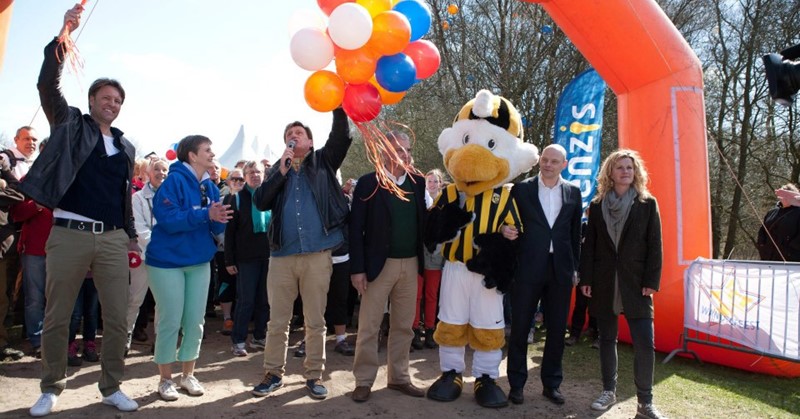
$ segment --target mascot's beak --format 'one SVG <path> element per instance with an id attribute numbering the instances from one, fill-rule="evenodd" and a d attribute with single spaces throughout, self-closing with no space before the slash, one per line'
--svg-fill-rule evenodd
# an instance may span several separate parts
<path id="1" fill-rule="evenodd" d="M 448 150 L 444 157 L 444 165 L 455 181 L 457 188 L 470 196 L 474 196 L 484 191 L 492 189 L 505 179 L 509 174 L 510 169 L 508 161 L 497 156 L 484 147 L 474 144 L 469 144 L 459 148 Z"/>

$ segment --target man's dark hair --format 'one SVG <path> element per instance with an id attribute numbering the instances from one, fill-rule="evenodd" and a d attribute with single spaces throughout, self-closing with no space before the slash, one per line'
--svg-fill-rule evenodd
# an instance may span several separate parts
<path id="1" fill-rule="evenodd" d="M 106 78 L 101 78 L 94 81 L 91 85 L 88 91 L 88 97 L 90 98 L 96 95 L 98 91 L 102 88 L 106 86 L 110 86 L 115 88 L 119 91 L 123 104 L 125 99 L 125 92 L 121 85 L 117 80 Z"/>
<path id="2" fill-rule="evenodd" d="M 201 145 L 209 143 L 210 145 L 211 141 L 208 137 L 200 135 L 191 135 L 184 138 L 178 143 L 177 154 L 177 159 L 182 162 L 189 162 L 189 152 L 197 153 Z"/>
<path id="3" fill-rule="evenodd" d="M 310 128 L 299 121 L 295 121 L 290 123 L 286 126 L 283 135 L 284 142 L 286 139 L 286 134 L 289 130 L 290 129 L 294 127 L 303 127 L 306 132 L 307 137 L 312 140 L 313 140 L 313 136 L 311 131 Z"/>

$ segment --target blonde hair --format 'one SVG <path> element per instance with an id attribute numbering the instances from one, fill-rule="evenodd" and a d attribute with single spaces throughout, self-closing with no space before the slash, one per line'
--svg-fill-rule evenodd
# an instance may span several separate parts
<path id="1" fill-rule="evenodd" d="M 602 163 L 597 179 L 598 183 L 596 196 L 594 197 L 593 202 L 600 202 L 610 192 L 614 190 L 614 183 L 611 176 L 615 165 L 620 159 L 628 158 L 632 161 L 634 170 L 634 178 L 631 186 L 638 194 L 639 201 L 643 201 L 651 196 L 647 186 L 649 182 L 649 177 L 643 161 L 641 157 L 636 151 L 629 149 L 618 149 L 610 154 Z"/>

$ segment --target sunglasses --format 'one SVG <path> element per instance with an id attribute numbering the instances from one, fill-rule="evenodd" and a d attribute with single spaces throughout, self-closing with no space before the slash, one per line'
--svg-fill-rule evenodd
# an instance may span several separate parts
<path id="1" fill-rule="evenodd" d="M 243 182 L 244 180 L 244 178 L 240 177 L 232 177 L 229 179 L 233 182 Z"/>

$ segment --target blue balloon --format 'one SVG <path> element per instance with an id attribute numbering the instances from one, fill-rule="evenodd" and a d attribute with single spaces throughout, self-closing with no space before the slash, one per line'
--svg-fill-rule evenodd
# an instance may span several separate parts
<path id="1" fill-rule="evenodd" d="M 552 27 L 548 25 L 544 25 L 541 29 L 541 32 L 545 34 L 550 34 L 553 32 L 553 28 Z"/>
<path id="2" fill-rule="evenodd" d="M 170 147 L 172 150 L 177 151 L 178 147 L 178 143 L 173 143 Z"/>
<path id="3" fill-rule="evenodd" d="M 432 19 L 431 16 L 431 12 L 427 4 L 416 0 L 404 0 L 394 5 L 393 10 L 398 12 L 406 16 L 410 23 L 411 29 L 411 42 L 418 40 L 428 32 L 430 28 Z"/>
<path id="4" fill-rule="evenodd" d="M 410 57 L 402 53 L 394 55 L 381 57 L 378 61 L 375 73 L 376 79 L 380 86 L 391 92 L 404 92 L 414 85 L 416 78 L 416 69 L 414 64 Z"/>

